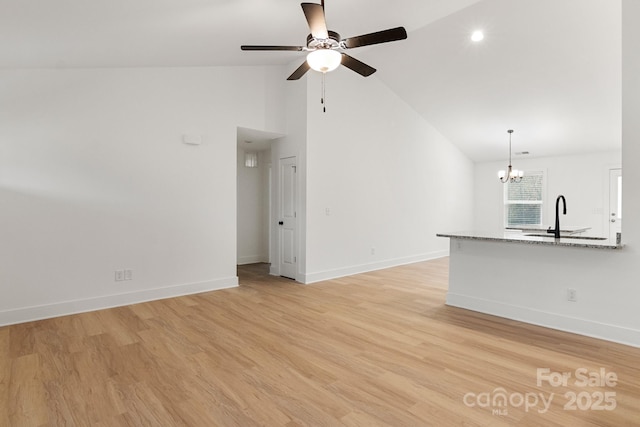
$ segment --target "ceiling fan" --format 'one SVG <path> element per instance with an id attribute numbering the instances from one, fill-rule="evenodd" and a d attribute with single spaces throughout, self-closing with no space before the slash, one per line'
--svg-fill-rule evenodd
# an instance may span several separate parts
<path id="1" fill-rule="evenodd" d="M 306 46 L 242 45 L 240 49 L 248 51 L 302 51 L 309 52 L 306 61 L 289 76 L 287 80 L 299 80 L 310 68 L 323 73 L 334 70 L 341 64 L 361 75 L 366 77 L 376 72 L 376 69 L 340 51 L 354 48 L 406 39 L 408 34 L 403 26 L 353 37 L 342 39 L 338 33 L 327 29 L 324 11 L 324 0 L 320 4 L 312 3 L 300 3 L 311 31 L 307 38 Z"/>

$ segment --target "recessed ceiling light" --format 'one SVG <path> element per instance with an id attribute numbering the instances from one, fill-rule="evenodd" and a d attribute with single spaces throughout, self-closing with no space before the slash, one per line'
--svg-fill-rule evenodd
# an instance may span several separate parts
<path id="1" fill-rule="evenodd" d="M 484 39 L 484 35 L 482 31 L 478 30 L 476 31 L 474 31 L 471 36 L 471 40 L 475 42 L 478 42 Z"/>

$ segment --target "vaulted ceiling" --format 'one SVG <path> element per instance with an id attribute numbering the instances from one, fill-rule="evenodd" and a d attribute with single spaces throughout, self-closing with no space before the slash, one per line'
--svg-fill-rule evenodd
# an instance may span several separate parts
<path id="1" fill-rule="evenodd" d="M 558 155 L 620 148 L 621 108 L 621 8 L 619 0 L 326 0 L 326 16 L 329 27 L 347 37 L 402 25 L 409 31 L 408 40 L 358 50 L 356 57 L 377 67 L 375 78 L 379 78 L 474 161 L 505 159 L 508 147 L 507 129 L 514 128 L 513 151 L 529 151 L 532 156 Z M 308 29 L 298 0 L 32 0 L 26 1 L 0 0 L 0 68 L 131 67 L 249 65 L 275 65 L 301 61 L 299 52 L 241 52 L 240 44 L 304 45 Z M 468 37 L 475 29 L 483 29 L 486 38 L 480 43 L 472 43 Z"/>

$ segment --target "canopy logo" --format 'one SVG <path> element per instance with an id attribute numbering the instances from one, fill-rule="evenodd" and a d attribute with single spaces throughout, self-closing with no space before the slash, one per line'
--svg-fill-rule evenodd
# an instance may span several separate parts
<path id="1" fill-rule="evenodd" d="M 508 407 L 524 407 L 526 413 L 535 408 L 540 413 L 546 413 L 550 406 L 554 396 L 552 392 L 547 398 L 544 393 L 533 393 L 535 392 L 522 393 L 514 392 L 509 394 L 506 389 L 499 387 L 490 392 L 476 393 L 469 392 L 464 395 L 463 400 L 464 404 L 469 407 L 491 408 L 492 414 L 501 416 L 508 415 Z"/>
<path id="2" fill-rule="evenodd" d="M 584 390 L 578 392 L 571 390 L 562 393 L 529 392 L 525 393 L 515 392 L 509 393 L 505 388 L 499 387 L 490 392 L 483 392 L 479 393 L 469 392 L 463 396 L 463 403 L 468 407 L 476 407 L 490 409 L 493 415 L 507 416 L 509 408 L 524 408 L 525 413 L 535 409 L 540 415 L 548 412 L 555 397 L 557 396 L 564 399 L 563 410 L 601 410 L 612 411 L 617 407 L 616 395 L 615 391 L 601 390 L 605 388 L 613 388 L 617 386 L 618 378 L 616 374 L 603 368 L 592 371 L 586 368 L 579 368 L 572 372 L 555 372 L 548 368 L 538 368 L 536 372 L 536 387 L 550 386 L 555 388 L 560 387 L 577 387 Z"/>

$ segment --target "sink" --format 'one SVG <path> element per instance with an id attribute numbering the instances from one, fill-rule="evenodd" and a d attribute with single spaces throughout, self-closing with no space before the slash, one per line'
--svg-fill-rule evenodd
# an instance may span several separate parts
<path id="1" fill-rule="evenodd" d="M 561 235 L 561 238 L 581 239 L 586 240 L 606 240 L 609 238 L 603 237 L 582 236 L 566 235 Z M 550 233 L 540 234 L 535 233 L 537 234 L 524 234 L 525 236 L 546 237 L 554 238 L 554 235 Z"/>
<path id="2" fill-rule="evenodd" d="M 525 233 L 546 233 L 549 228 L 543 227 L 533 227 L 529 228 L 525 227 L 507 227 L 504 229 L 511 231 L 519 231 Z M 574 227 L 568 226 L 570 227 L 562 227 L 560 231 L 562 235 L 566 234 L 570 234 L 584 232 L 590 229 L 590 227 Z"/>

